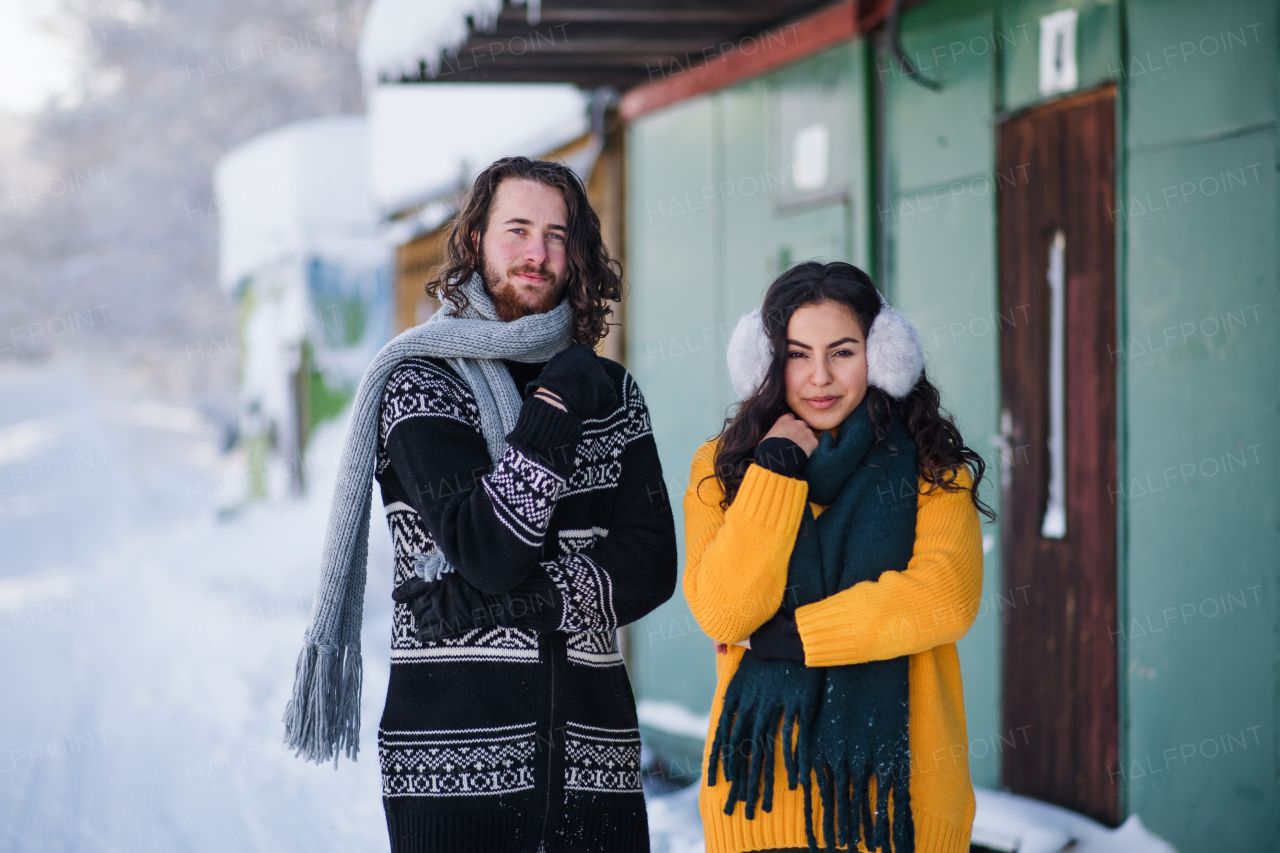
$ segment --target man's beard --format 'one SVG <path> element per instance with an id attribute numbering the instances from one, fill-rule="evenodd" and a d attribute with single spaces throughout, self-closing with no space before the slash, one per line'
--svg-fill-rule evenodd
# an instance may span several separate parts
<path id="1" fill-rule="evenodd" d="M 558 305 L 563 295 L 563 286 L 551 272 L 527 264 L 509 268 L 504 276 L 486 262 L 483 267 L 485 285 L 500 320 L 508 323 L 528 315 L 547 313 Z M 522 273 L 529 273 L 543 276 L 549 280 L 537 302 L 529 304 L 522 300 L 511 278 Z"/>

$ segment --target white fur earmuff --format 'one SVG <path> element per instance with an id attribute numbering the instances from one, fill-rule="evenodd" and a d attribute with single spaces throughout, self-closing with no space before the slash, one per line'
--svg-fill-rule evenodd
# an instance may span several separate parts
<path id="1" fill-rule="evenodd" d="M 732 385 L 740 399 L 745 399 L 756 391 L 764 381 L 772 358 L 771 346 L 761 318 L 761 313 L 758 309 L 743 316 L 737 324 L 727 347 L 728 368 Z"/>
<path id="2" fill-rule="evenodd" d="M 894 398 L 906 397 L 915 386 L 923 371 L 923 349 L 917 329 L 900 311 L 890 305 L 881 294 L 881 308 L 867 335 L 866 351 L 868 385 L 878 388 Z"/>
<path id="3" fill-rule="evenodd" d="M 881 308 L 867 336 L 866 349 L 869 385 L 876 387 L 895 398 L 905 397 L 915 386 L 923 371 L 923 350 L 918 331 L 902 313 L 888 304 L 881 295 Z M 727 347 L 728 368 L 733 387 L 740 399 L 745 399 L 756 391 L 764 380 L 772 359 L 772 349 L 758 309 L 740 318 Z"/>

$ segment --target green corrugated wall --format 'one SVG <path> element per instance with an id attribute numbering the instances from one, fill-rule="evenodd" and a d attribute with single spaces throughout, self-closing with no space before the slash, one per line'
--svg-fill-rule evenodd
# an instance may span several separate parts
<path id="1" fill-rule="evenodd" d="M 1179 0 L 1129 0 L 1125 87 L 1127 99 L 1125 211 L 1117 215 L 1127 247 L 1123 270 L 1124 352 L 1118 355 L 1127 425 L 1122 520 L 1126 528 L 1127 630 L 1123 649 L 1128 705 L 1125 777 L 1128 809 L 1184 849 L 1276 850 L 1280 845 L 1280 794 L 1277 790 L 1276 582 L 1280 551 L 1276 497 L 1280 361 L 1277 357 L 1275 3 L 1239 0 L 1209 4 Z"/>

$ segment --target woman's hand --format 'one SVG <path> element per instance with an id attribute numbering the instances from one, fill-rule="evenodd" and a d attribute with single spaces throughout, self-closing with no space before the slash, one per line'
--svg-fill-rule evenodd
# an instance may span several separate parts
<path id="1" fill-rule="evenodd" d="M 808 458 L 818 446 L 818 439 L 808 425 L 793 414 L 788 412 L 780 417 L 760 441 L 772 438 L 782 438 L 792 441 L 802 449 Z"/>
<path id="2" fill-rule="evenodd" d="M 730 645 L 717 641 L 713 641 L 715 652 L 717 655 L 726 654 Z M 741 646 L 749 650 L 751 649 L 750 639 L 748 638 L 734 644 L 734 645 Z"/>

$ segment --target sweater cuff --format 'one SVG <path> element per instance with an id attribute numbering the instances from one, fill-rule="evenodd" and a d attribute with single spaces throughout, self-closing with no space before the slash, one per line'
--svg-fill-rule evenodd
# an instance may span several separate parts
<path id="1" fill-rule="evenodd" d="M 758 444 L 754 453 L 754 463 L 773 472 L 788 477 L 797 478 L 809 458 L 797 443 L 787 438 L 775 436 L 764 440 Z"/>
<path id="2" fill-rule="evenodd" d="M 523 405 L 516 426 L 507 437 L 508 444 L 519 451 L 563 476 L 572 471 L 574 460 L 574 451 L 581 433 L 582 421 L 578 416 L 531 396 Z"/>
<path id="3" fill-rule="evenodd" d="M 833 596 L 798 608 L 795 612 L 796 625 L 804 648 L 806 666 L 832 666 L 832 660 L 844 663 L 849 656 L 849 626 L 851 618 L 847 605 Z"/>
<path id="4" fill-rule="evenodd" d="M 807 500 L 808 482 L 774 473 L 758 465 L 749 465 L 731 509 L 737 509 L 754 522 L 767 529 L 795 528 Z"/>

